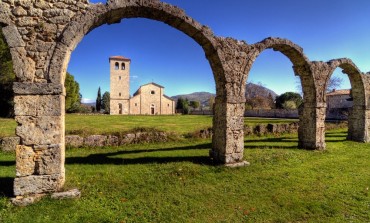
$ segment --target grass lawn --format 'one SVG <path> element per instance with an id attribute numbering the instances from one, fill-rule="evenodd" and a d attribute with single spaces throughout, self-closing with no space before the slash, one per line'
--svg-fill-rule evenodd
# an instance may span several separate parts
<path id="1" fill-rule="evenodd" d="M 173 132 L 180 134 L 190 133 L 198 130 L 207 128 L 212 126 L 212 116 L 196 115 L 186 115 L 164 116 L 121 116 L 99 115 L 86 115 L 66 114 L 66 134 L 77 134 L 81 135 L 100 134 L 105 134 L 128 131 L 135 128 L 141 127 L 150 128 L 154 128 L 168 132 Z M 15 135 L 16 122 L 12 119 L 0 119 L 0 137 Z M 276 119 L 246 118 L 245 123 L 249 125 L 254 125 L 262 123 L 288 123 L 298 121 L 297 119 Z"/>
<path id="2" fill-rule="evenodd" d="M 0 118 L 0 138 L 10 136 L 14 136 L 15 134 L 16 123 L 14 119 L 6 118 Z"/>
<path id="3" fill-rule="evenodd" d="M 370 197 L 369 193 L 370 181 L 370 146 L 367 144 L 345 141 L 346 133 L 342 130 L 327 132 L 327 151 L 310 151 L 297 149 L 297 135 L 285 135 L 278 137 L 248 137 L 245 141 L 245 159 L 252 164 L 247 167 L 233 169 L 211 165 L 207 154 L 211 146 L 210 140 L 185 141 L 162 144 L 148 144 L 119 147 L 70 149 L 66 151 L 66 189 L 77 187 L 82 191 L 82 198 L 75 200 L 52 200 L 46 197 L 36 204 L 25 207 L 15 207 L 10 204 L 7 197 L 1 194 L 10 195 L 12 181 L 15 176 L 15 162 L 14 154 L 0 152 L 0 222 L 157 222 L 370 222 Z"/>

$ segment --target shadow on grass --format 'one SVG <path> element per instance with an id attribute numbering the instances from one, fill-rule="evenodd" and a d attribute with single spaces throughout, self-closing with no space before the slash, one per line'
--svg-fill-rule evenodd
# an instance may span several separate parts
<path id="1" fill-rule="evenodd" d="M 15 166 L 16 162 L 14 161 L 0 161 L 0 166 Z"/>
<path id="2" fill-rule="evenodd" d="M 346 136 L 347 138 L 347 131 L 342 131 L 340 132 L 330 133 L 326 133 L 325 136 L 325 141 L 328 142 L 340 142 L 347 141 Z M 342 138 L 343 139 L 338 139 L 338 138 Z"/>
<path id="3" fill-rule="evenodd" d="M 14 197 L 13 189 L 14 183 L 14 178 L 10 177 L 0 177 L 0 198 L 1 196 L 6 197 Z"/>
<path id="4" fill-rule="evenodd" d="M 66 164 L 92 164 L 90 165 L 99 164 L 127 165 L 132 164 L 143 164 L 158 163 L 185 162 L 185 161 L 194 163 L 199 164 L 212 165 L 213 163 L 211 159 L 207 156 L 190 156 L 186 157 L 180 156 L 168 157 L 161 157 L 149 156 L 134 158 L 112 158 L 111 156 L 130 154 L 132 154 L 158 152 L 176 151 L 183 150 L 189 150 L 210 149 L 212 144 L 208 143 L 194 146 L 180 147 L 160 149 L 135 150 L 121 151 L 110 153 L 104 153 L 92 154 L 85 157 L 66 157 Z"/>
<path id="5" fill-rule="evenodd" d="M 297 138 L 285 137 L 275 137 L 273 138 L 272 138 L 251 139 L 245 138 L 245 144 L 244 148 L 247 149 L 267 149 L 265 148 L 274 149 L 298 149 L 298 140 Z M 293 146 L 292 143 L 296 143 Z M 280 143 L 280 146 L 279 144 L 275 143 Z"/>

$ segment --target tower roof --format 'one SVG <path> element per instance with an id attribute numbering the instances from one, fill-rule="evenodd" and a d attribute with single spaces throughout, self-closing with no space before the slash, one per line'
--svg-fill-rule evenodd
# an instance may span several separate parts
<path id="1" fill-rule="evenodd" d="M 121 56 L 113 56 L 109 57 L 109 60 L 113 60 L 126 61 L 131 61 L 131 59 Z"/>

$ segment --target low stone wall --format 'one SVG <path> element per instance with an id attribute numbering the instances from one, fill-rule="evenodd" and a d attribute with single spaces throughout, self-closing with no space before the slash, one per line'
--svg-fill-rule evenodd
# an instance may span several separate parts
<path id="1" fill-rule="evenodd" d="M 258 109 L 254 110 L 246 110 L 244 114 L 244 116 L 249 117 L 260 117 L 279 118 L 297 118 L 299 117 L 297 109 L 287 110 L 289 109 Z"/>
<path id="2" fill-rule="evenodd" d="M 127 133 L 120 135 L 92 135 L 84 137 L 77 135 L 67 135 L 65 138 L 65 143 L 67 147 L 72 147 L 76 148 L 83 147 L 92 147 L 115 146 L 119 146 L 131 144 L 145 143 L 164 142 L 171 140 L 170 134 L 160 131 L 155 131 L 145 132 L 138 131 L 140 132 Z M 297 132 L 298 128 L 298 123 L 294 123 L 286 124 L 262 124 L 254 126 L 244 126 L 244 133 L 246 136 L 251 135 L 279 134 L 288 133 L 292 133 Z M 16 146 L 20 143 L 19 137 L 6 137 L 0 140 L 0 145 L 2 151 L 10 152 L 15 151 Z M 212 138 L 213 132 L 212 128 L 207 128 L 191 133 L 185 135 L 186 138 Z"/>
<path id="3" fill-rule="evenodd" d="M 247 124 L 244 128 L 244 134 L 247 135 L 257 135 L 259 136 L 267 134 L 272 134 L 277 135 L 287 133 L 294 133 L 298 132 L 298 122 L 295 122 L 291 123 L 271 124 L 261 124 L 254 126 L 247 126 Z"/>
<path id="4" fill-rule="evenodd" d="M 192 110 L 194 111 L 190 111 L 190 115 L 213 115 L 213 111 L 211 110 Z"/>
<path id="5" fill-rule="evenodd" d="M 298 122 L 294 122 L 292 123 L 270 124 L 258 124 L 260 125 L 251 126 L 245 125 L 244 128 L 244 134 L 245 136 L 254 135 L 263 136 L 261 135 L 272 134 L 277 135 L 287 133 L 296 133 L 298 130 Z M 184 137 L 193 138 L 210 138 L 213 136 L 213 132 L 212 128 L 208 128 L 206 129 L 200 130 L 190 134 L 188 134 Z"/>
<path id="6" fill-rule="evenodd" d="M 118 146 L 132 144 L 143 143 L 164 142 L 168 142 L 169 138 L 167 133 L 158 131 L 159 132 L 143 132 L 127 133 L 119 136 L 113 135 L 92 135 L 84 137 L 77 135 L 67 135 L 65 138 L 65 142 L 67 147 L 91 147 L 114 146 Z"/>

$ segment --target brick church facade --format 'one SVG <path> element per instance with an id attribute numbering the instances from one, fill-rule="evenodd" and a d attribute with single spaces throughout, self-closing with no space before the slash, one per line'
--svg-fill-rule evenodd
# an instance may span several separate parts
<path id="1" fill-rule="evenodd" d="M 131 60 L 121 56 L 113 56 L 109 58 L 110 68 L 110 114 L 113 115 L 170 115 L 175 114 L 175 101 L 164 94 L 164 87 L 153 82 L 143 85 L 130 97 L 129 93 L 130 89 L 129 83 L 130 77 L 130 68 Z"/>

